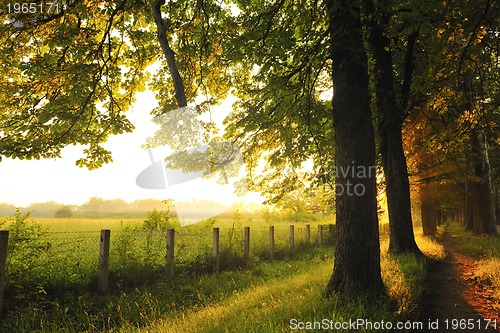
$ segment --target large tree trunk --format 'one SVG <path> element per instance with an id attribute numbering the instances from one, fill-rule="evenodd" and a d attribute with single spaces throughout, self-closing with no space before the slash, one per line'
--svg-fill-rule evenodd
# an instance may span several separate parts
<path id="1" fill-rule="evenodd" d="M 477 180 L 472 183 L 473 195 L 476 200 L 473 201 L 474 207 L 474 211 L 473 220 L 467 225 L 468 229 L 477 234 L 496 234 L 496 225 L 495 208 L 491 181 L 490 168 L 485 136 L 477 131 L 472 131 L 470 140 L 473 152 L 473 161 L 474 173 L 477 179 Z"/>
<path id="2" fill-rule="evenodd" d="M 331 57 L 333 62 L 332 75 L 334 86 L 333 109 L 333 117 L 335 149 L 336 182 L 336 240 L 334 266 L 333 272 L 327 287 L 327 295 L 337 292 L 351 296 L 373 295 L 382 293 L 384 289 L 380 269 L 380 251 L 376 195 L 376 182 L 374 169 L 375 161 L 375 149 L 374 136 L 368 89 L 367 57 L 364 51 L 359 10 L 350 0 L 327 0 L 331 42 Z M 366 171 L 366 177 L 359 173 L 354 171 Z"/>
<path id="3" fill-rule="evenodd" d="M 412 221 L 410 199 L 410 191 L 406 159 L 403 149 L 402 136 L 403 110 L 398 106 L 394 84 L 392 57 L 390 50 L 390 41 L 384 30 L 388 25 L 388 14 L 384 14 L 384 10 L 377 11 L 372 0 L 365 0 L 366 28 L 368 46 L 373 62 L 372 70 L 378 116 L 378 132 L 380 140 L 380 148 L 386 184 L 386 190 L 390 228 L 390 237 L 389 250 L 394 253 L 414 253 L 422 255 L 415 241 Z M 410 62 L 408 70 L 412 66 Z"/>

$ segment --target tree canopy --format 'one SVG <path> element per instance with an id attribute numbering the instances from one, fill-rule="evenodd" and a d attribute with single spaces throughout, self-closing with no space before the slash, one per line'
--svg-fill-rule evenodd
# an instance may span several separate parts
<path id="1" fill-rule="evenodd" d="M 84 156 L 76 164 L 92 169 L 112 160 L 111 153 L 101 146 L 109 136 L 134 130 L 124 113 L 134 101 L 135 94 L 147 88 L 155 91 L 160 107 L 152 112 L 155 116 L 178 108 L 170 68 L 160 51 L 157 39 L 158 27 L 151 7 L 160 5 L 168 43 L 182 77 L 186 100 L 192 104 L 197 96 L 204 96 L 207 102 L 200 105 L 197 112 L 204 112 L 231 92 L 239 98 L 234 111 L 226 121 L 227 137 L 241 145 L 247 165 L 250 188 L 267 191 L 272 202 L 278 199 L 299 180 L 297 169 L 308 159 L 314 160 L 315 176 L 328 174 L 327 166 L 332 165 L 331 122 L 331 107 L 329 103 L 333 87 L 329 72 L 331 65 L 327 46 L 327 19 L 322 1 L 231 2 L 223 3 L 211 1 L 153 3 L 125 0 L 114 3 L 75 0 L 62 2 L 60 6 L 42 7 L 33 13 L 4 13 L 0 26 L 2 75 L 0 121 L 2 132 L 0 142 L 1 156 L 23 158 L 57 157 L 64 146 L 71 144 L 84 144 Z M 446 83 L 456 84 L 468 72 L 470 91 L 483 96 L 477 99 L 489 109 L 488 118 L 497 113 L 498 97 L 495 64 L 498 29 L 495 30 L 495 6 L 489 1 L 425 5 L 417 1 L 395 3 L 385 2 L 388 21 L 387 31 L 395 67 L 397 96 L 401 99 L 409 98 L 410 107 L 422 100 L 436 109 L 444 120 L 465 111 L 452 111 L 459 107 Z M 415 76 L 411 88 L 404 81 L 404 69 L 409 36 L 418 31 L 415 52 Z M 445 130 L 431 136 L 430 143 L 438 145 L 438 136 L 447 135 Z M 257 163 L 262 156 L 269 162 L 263 171 Z M 448 126 L 448 131 L 467 129 L 469 125 Z M 156 62 L 158 68 L 147 67 Z"/>
<path id="2" fill-rule="evenodd" d="M 262 192 L 272 204 L 301 188 L 325 187 L 324 192 L 333 199 L 336 187 L 350 180 L 334 171 L 337 166 L 358 165 L 371 168 L 376 163 L 375 144 L 382 156 L 391 222 L 391 242 L 402 244 L 414 240 L 407 189 L 403 199 L 398 199 L 399 189 L 408 188 L 407 157 L 413 186 L 418 186 L 422 208 L 432 202 L 433 210 L 459 210 L 473 231 L 491 233 L 494 219 L 492 185 L 491 177 L 498 174 L 499 130 L 499 10 L 494 0 L 426 2 L 416 1 L 319 1 L 315 0 L 237 1 L 122 1 L 72 0 L 55 7 L 39 6 L 36 11 L 4 12 L 0 24 L 0 157 L 23 158 L 57 157 L 66 145 L 83 144 L 83 157 L 75 163 L 93 170 L 112 160 L 111 153 L 101 146 L 109 136 L 134 130 L 125 113 L 141 90 L 151 89 L 160 105 L 151 112 L 152 116 L 161 116 L 180 108 L 193 116 L 212 111 L 212 107 L 231 94 L 237 97 L 232 113 L 225 119 L 223 132 L 211 121 L 200 123 L 206 137 L 216 142 L 229 142 L 240 148 L 246 164 L 245 188 Z M 363 249 L 371 252 L 367 266 L 378 275 L 376 196 L 374 179 L 363 180 L 372 202 L 336 196 L 337 221 L 341 218 L 339 257 L 349 258 L 356 236 L 368 233 Z M 169 132 L 154 137 L 150 144 L 175 144 L 179 138 Z M 342 284 L 341 276 L 352 274 L 349 267 L 336 264 L 339 269 L 332 283 Z M 445 188 L 463 194 L 464 199 L 447 195 L 428 195 Z M 371 281 L 350 281 L 354 285 L 368 282 L 379 288 L 381 283 L 377 276 Z M 392 237 L 403 234 L 397 223 L 403 219 L 407 234 L 399 239 Z M 457 202 L 447 206 L 439 201 L 452 199 Z M 189 166 L 191 159 L 185 158 L 179 162 Z M 378 135 L 373 142 L 373 125 Z"/>

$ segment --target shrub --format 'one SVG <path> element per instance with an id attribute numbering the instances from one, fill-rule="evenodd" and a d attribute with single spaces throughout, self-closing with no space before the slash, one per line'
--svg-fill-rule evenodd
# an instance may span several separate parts
<path id="1" fill-rule="evenodd" d="M 172 210 L 172 204 L 171 200 L 166 200 L 162 202 L 167 205 L 166 210 L 158 210 L 155 208 L 151 211 L 147 213 L 146 218 L 144 222 L 143 228 L 146 230 L 165 230 L 168 228 L 179 228 L 180 224 L 176 214 Z"/>
<path id="2" fill-rule="evenodd" d="M 16 289 L 20 289 L 26 285 L 36 283 L 37 279 L 43 276 L 43 267 L 40 267 L 39 261 L 48 244 L 43 239 L 46 234 L 41 225 L 37 224 L 33 221 L 28 220 L 30 216 L 31 212 L 23 214 L 17 209 L 13 217 L 9 217 L 0 221 L 0 227 L 6 226 L 9 231 L 7 266 L 8 283 Z M 41 290 L 39 287 L 35 289 Z"/>

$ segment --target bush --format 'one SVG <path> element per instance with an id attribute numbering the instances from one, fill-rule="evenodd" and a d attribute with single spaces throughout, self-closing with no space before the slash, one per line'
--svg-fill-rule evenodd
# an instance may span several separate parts
<path id="1" fill-rule="evenodd" d="M 158 210 L 155 208 L 151 211 L 147 213 L 146 218 L 144 222 L 143 228 L 146 230 L 165 230 L 169 228 L 179 228 L 180 224 L 176 214 L 171 212 L 172 204 L 171 200 L 166 200 L 162 202 L 167 205 L 166 210 Z"/>
<path id="2" fill-rule="evenodd" d="M 31 212 L 23 214 L 17 209 L 15 215 L 2 220 L 0 223 L 0 227 L 6 226 L 9 231 L 7 266 L 8 285 L 9 284 L 16 289 L 20 289 L 29 284 L 36 284 L 36 282 L 43 274 L 43 267 L 40 267 L 39 260 L 48 245 L 43 239 L 46 234 L 41 225 L 37 224 L 33 221 L 28 220 L 30 216 Z M 42 291 L 39 287 L 35 289 Z M 28 289 L 33 290 L 33 288 Z"/>

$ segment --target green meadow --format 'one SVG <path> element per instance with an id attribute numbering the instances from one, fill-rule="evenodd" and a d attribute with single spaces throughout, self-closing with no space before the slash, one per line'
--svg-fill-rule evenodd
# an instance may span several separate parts
<path id="1" fill-rule="evenodd" d="M 320 320 L 324 318 L 339 321 L 358 318 L 370 318 L 374 320 L 405 320 L 416 315 L 418 300 L 422 292 L 427 263 L 409 256 L 393 257 L 387 255 L 387 235 L 381 235 L 383 276 L 387 287 L 389 302 L 373 304 L 370 300 L 325 299 L 322 293 L 332 269 L 334 250 L 328 228 L 324 228 L 322 246 L 318 246 L 318 224 L 328 224 L 329 217 L 317 218 L 300 222 L 296 219 L 287 217 L 264 218 L 256 214 L 234 213 L 184 227 L 177 227 L 175 233 L 175 277 L 169 277 L 165 270 L 166 230 L 160 226 L 147 226 L 144 219 L 30 219 L 19 215 L 17 219 L 6 220 L 2 227 L 11 229 L 4 307 L 4 320 L 0 326 L 1 331 L 20 332 L 289 332 L 291 320 Z M 105 296 L 96 293 L 100 229 L 111 229 L 109 291 Z M 220 228 L 220 273 L 213 272 L 212 249 L 212 228 Z M 429 256 L 438 258 L 444 255 L 439 244 L 420 236 L 418 240 L 420 246 Z M 251 227 L 250 260 L 243 259 L 243 229 L 246 225 Z M 275 260 L 269 258 L 269 225 L 275 226 Z M 290 254 L 289 243 L 290 224 L 294 224 L 295 238 L 294 252 Z M 305 229 L 307 223 L 311 229 L 310 243 L 306 243 Z"/>

